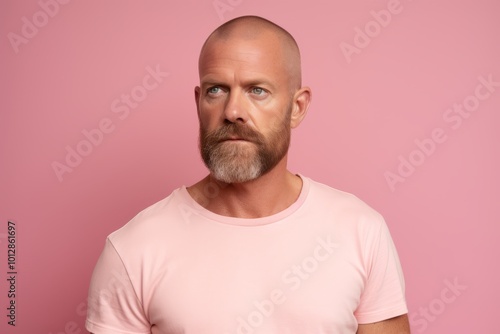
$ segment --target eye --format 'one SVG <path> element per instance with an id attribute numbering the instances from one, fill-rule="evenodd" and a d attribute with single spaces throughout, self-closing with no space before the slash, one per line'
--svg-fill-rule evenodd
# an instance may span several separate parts
<path id="1" fill-rule="evenodd" d="M 264 95 L 266 93 L 264 89 L 259 87 L 253 87 L 251 91 L 253 94 L 260 95 Z"/>
<path id="2" fill-rule="evenodd" d="M 266 100 L 269 96 L 270 92 L 265 89 L 257 86 L 253 87 L 251 87 L 250 92 L 254 99 L 259 100 Z"/>
<path id="3" fill-rule="evenodd" d="M 210 87 L 207 89 L 207 93 L 213 95 L 214 95 L 221 92 L 221 88 L 217 86 L 212 86 L 214 87 Z"/>

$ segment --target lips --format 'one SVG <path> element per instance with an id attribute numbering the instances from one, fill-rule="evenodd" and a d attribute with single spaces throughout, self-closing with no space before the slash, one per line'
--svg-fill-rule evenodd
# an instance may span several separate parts
<path id="1" fill-rule="evenodd" d="M 227 124 L 216 130 L 212 133 L 207 136 L 207 139 L 211 137 L 212 142 L 219 144 L 225 142 L 245 142 L 258 143 L 261 141 L 258 133 L 251 129 L 243 125 L 236 123 Z"/>
<path id="2" fill-rule="evenodd" d="M 229 138 L 225 138 L 220 140 L 219 142 L 233 142 L 244 141 L 248 142 L 249 140 L 239 137 L 231 137 Z"/>

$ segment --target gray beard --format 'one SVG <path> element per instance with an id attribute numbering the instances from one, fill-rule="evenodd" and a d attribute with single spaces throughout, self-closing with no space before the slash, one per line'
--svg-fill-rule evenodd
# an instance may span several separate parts
<path id="1" fill-rule="evenodd" d="M 253 147 L 246 147 L 255 144 L 251 143 L 234 143 L 226 142 L 218 145 L 210 154 L 210 164 L 208 167 L 215 179 L 227 183 L 243 183 L 257 178 L 265 172 L 263 163 L 259 154 L 250 152 L 257 150 Z"/>

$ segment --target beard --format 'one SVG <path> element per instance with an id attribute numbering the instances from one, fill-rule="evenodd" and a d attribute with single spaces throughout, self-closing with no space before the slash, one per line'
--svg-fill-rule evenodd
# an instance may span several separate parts
<path id="1" fill-rule="evenodd" d="M 253 180 L 267 173 L 278 164 L 287 153 L 290 143 L 290 136 L 291 102 L 284 114 L 283 119 L 271 131 L 267 137 L 249 127 L 243 123 L 237 122 L 226 122 L 219 128 L 211 132 L 209 132 L 200 125 L 200 153 L 205 164 L 215 179 L 227 183 L 241 183 Z M 231 137 L 236 137 L 247 142 L 240 141 L 236 142 L 228 140 Z"/>

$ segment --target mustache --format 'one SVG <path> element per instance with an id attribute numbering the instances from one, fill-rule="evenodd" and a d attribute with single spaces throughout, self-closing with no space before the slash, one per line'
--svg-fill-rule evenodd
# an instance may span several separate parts
<path id="1" fill-rule="evenodd" d="M 252 142 L 258 143 L 262 143 L 264 140 L 263 136 L 258 132 L 254 130 L 247 126 L 240 123 L 228 123 L 213 131 L 205 134 L 205 138 L 212 143 L 217 143 L 236 137 L 240 139 Z"/>

